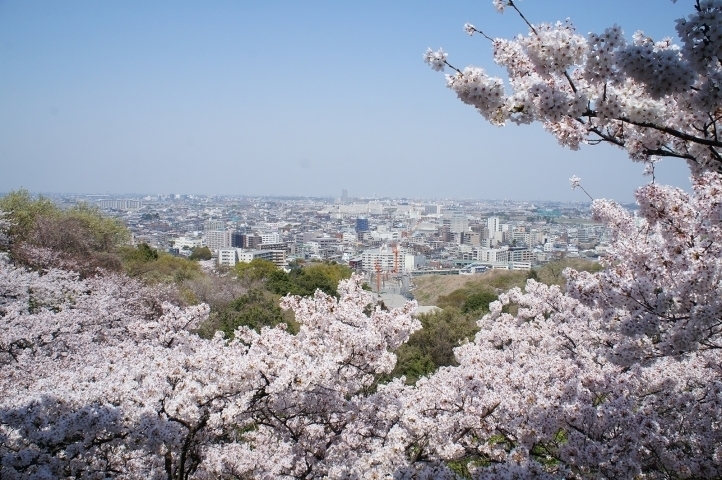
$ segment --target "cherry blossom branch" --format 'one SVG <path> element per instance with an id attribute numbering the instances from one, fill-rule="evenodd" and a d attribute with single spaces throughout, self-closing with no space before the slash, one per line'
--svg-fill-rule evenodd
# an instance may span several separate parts
<path id="1" fill-rule="evenodd" d="M 482 31 L 478 29 L 473 25 L 469 23 L 467 23 L 463 26 L 463 30 L 470 36 L 473 36 L 474 33 L 478 33 L 484 37 L 488 40 L 493 42 L 493 39 L 487 35 Z"/>
<path id="2" fill-rule="evenodd" d="M 580 188 L 590 199 L 590 200 L 594 201 L 594 199 L 584 188 L 581 184 L 581 178 L 580 178 L 575 175 L 574 175 L 569 179 L 572 190 L 573 189 Z"/>
<path id="3" fill-rule="evenodd" d="M 529 27 L 534 34 L 538 36 L 539 35 L 537 31 L 534 26 L 530 23 L 519 9 L 518 9 L 513 0 L 507 0 L 509 6 L 511 6 L 520 16 Z"/>

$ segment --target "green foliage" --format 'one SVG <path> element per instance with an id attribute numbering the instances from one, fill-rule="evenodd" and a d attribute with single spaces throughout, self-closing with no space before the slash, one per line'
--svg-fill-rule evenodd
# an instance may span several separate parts
<path id="1" fill-rule="evenodd" d="M 151 249 L 144 243 L 135 248 L 127 247 L 120 249 L 120 254 L 123 261 L 123 268 L 129 276 L 138 278 L 149 284 L 182 282 L 184 280 L 196 278 L 202 275 L 200 267 L 197 262 Z"/>
<path id="2" fill-rule="evenodd" d="M 440 308 L 445 309 L 450 307 L 458 309 L 465 313 L 471 313 L 477 311 L 487 310 L 489 303 L 497 299 L 496 290 L 492 286 L 482 283 L 470 283 L 463 288 L 455 290 L 449 294 L 438 298 L 437 304 Z"/>
<path id="3" fill-rule="evenodd" d="M 50 200 L 41 196 L 34 200 L 26 189 L 21 190 L 13 191 L 0 199 L 0 212 L 4 212 L 11 224 L 8 233 L 12 241 L 23 241 L 27 239 L 34 230 L 37 218 L 44 216 L 48 217 L 57 215 L 61 212 Z"/>
<path id="4" fill-rule="evenodd" d="M 123 247 L 119 249 L 119 253 L 124 262 L 127 263 L 133 262 L 144 263 L 158 260 L 158 252 L 145 243 L 140 243 L 136 248 L 128 247 Z"/>
<path id="5" fill-rule="evenodd" d="M 192 250 L 192 252 L 190 256 L 190 260 L 210 260 L 212 257 L 212 253 L 209 247 L 197 247 Z"/>
<path id="6" fill-rule="evenodd" d="M 338 296 L 337 287 L 340 280 L 350 278 L 352 272 L 348 267 L 334 263 L 314 263 L 304 267 L 294 268 L 288 273 L 281 270 L 277 270 L 267 277 L 267 287 L 270 291 L 279 295 L 284 295 L 288 294 L 306 296 L 313 295 L 318 288 L 328 295 Z"/>
<path id="7" fill-rule="evenodd" d="M 485 467 L 491 465 L 490 459 L 485 455 L 467 455 L 467 456 L 454 460 L 445 462 L 448 467 L 459 477 L 465 479 L 469 479 L 473 478 L 471 471 L 479 468 L 480 467 Z"/>
<path id="8" fill-rule="evenodd" d="M 420 377 L 429 375 L 442 366 L 457 365 L 452 350 L 462 342 L 472 339 L 478 330 L 477 321 L 484 313 L 488 312 L 489 304 L 497 299 L 497 292 L 505 291 L 515 286 L 523 287 L 527 277 L 526 272 L 510 271 L 494 271 L 480 276 L 478 280 L 472 281 L 448 294 L 438 297 L 437 304 L 443 311 L 424 314 L 419 317 L 423 328 L 411 335 L 409 341 L 397 349 L 397 363 L 391 377 L 406 376 L 407 383 L 414 384 Z"/>
<path id="9" fill-rule="evenodd" d="M 127 243 L 130 238 L 130 234 L 126 227 L 119 221 L 115 219 L 105 217 L 97 207 L 82 203 L 78 205 L 60 215 L 72 219 L 74 219 L 84 225 L 86 231 L 93 239 L 94 248 L 101 251 L 110 252 L 117 247 Z"/>
<path id="10" fill-rule="evenodd" d="M 8 246 L 15 261 L 30 268 L 46 268 L 53 266 L 70 267 L 82 276 L 96 275 L 99 269 L 117 271 L 121 269 L 121 262 L 116 249 L 128 241 L 130 234 L 124 225 L 116 220 L 103 217 L 98 208 L 84 204 L 80 204 L 69 210 L 60 210 L 48 199 L 41 197 L 33 199 L 25 189 L 11 193 L 0 199 L 0 209 L 11 226 L 6 230 Z M 41 259 L 29 247 L 39 247 L 51 250 L 57 254 L 51 264 Z"/>
<path id="11" fill-rule="evenodd" d="M 69 210 L 64 211 L 55 206 L 50 200 L 41 196 L 34 200 L 26 190 L 18 190 L 10 193 L 0 199 L 0 211 L 5 212 L 11 224 L 8 234 L 14 243 L 27 242 L 36 245 L 72 253 L 111 252 L 117 247 L 128 242 L 130 235 L 126 227 L 117 220 L 104 217 L 97 207 L 86 204 L 79 204 Z"/>
<path id="12" fill-rule="evenodd" d="M 288 294 L 297 295 L 301 295 L 300 290 L 296 283 L 292 280 L 290 275 L 282 270 L 278 269 L 270 273 L 265 284 L 268 290 L 278 295 L 284 295 Z"/>
<path id="13" fill-rule="evenodd" d="M 228 309 L 220 314 L 221 324 L 221 329 L 230 339 L 234 330 L 240 326 L 246 326 L 258 330 L 265 326 L 272 327 L 284 321 L 281 309 L 276 298 L 259 289 L 253 289 L 232 302 Z"/>
<path id="14" fill-rule="evenodd" d="M 234 270 L 239 279 L 250 281 L 256 281 L 265 280 L 269 278 L 271 274 L 279 270 L 277 266 L 274 263 L 267 260 L 259 259 L 255 259 L 250 262 L 242 262 L 238 263 L 234 266 Z"/>
<path id="15" fill-rule="evenodd" d="M 233 301 L 225 308 L 214 314 L 202 327 L 199 333 L 203 336 L 210 337 L 217 331 L 222 331 L 227 338 L 233 338 L 234 331 L 239 327 L 246 326 L 257 331 L 264 327 L 273 327 L 281 323 L 287 323 L 289 331 L 293 333 L 297 332 L 298 326 L 290 317 L 281 310 L 278 297 L 265 290 L 258 288 L 253 288 Z"/>
<path id="16" fill-rule="evenodd" d="M 461 309 L 463 313 L 470 313 L 478 311 L 488 311 L 489 304 L 497 299 L 496 295 L 487 291 L 482 291 L 480 292 L 474 293 L 468 296 L 462 305 Z"/>
<path id="17" fill-rule="evenodd" d="M 450 307 L 442 311 L 420 315 L 419 319 L 422 324 L 422 329 L 411 335 L 408 342 L 397 349 L 397 363 L 391 374 L 392 378 L 405 375 L 407 383 L 413 384 L 421 377 L 432 373 L 441 366 L 456 365 L 453 349 L 467 339 L 471 339 L 479 328 L 476 324 L 479 315 L 465 314 L 455 307 Z"/>

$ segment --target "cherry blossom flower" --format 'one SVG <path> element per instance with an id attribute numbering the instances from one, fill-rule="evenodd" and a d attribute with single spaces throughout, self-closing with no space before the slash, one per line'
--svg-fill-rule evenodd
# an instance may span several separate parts
<path id="1" fill-rule="evenodd" d="M 433 70 L 438 71 L 443 71 L 446 60 L 448 54 L 444 52 L 441 48 L 435 52 L 428 48 L 424 55 L 424 59 L 425 63 L 429 64 Z"/>
<path id="2" fill-rule="evenodd" d="M 581 177 L 580 179 L 577 175 L 573 175 L 569 180 L 570 184 L 572 189 L 575 189 L 580 186 Z"/>

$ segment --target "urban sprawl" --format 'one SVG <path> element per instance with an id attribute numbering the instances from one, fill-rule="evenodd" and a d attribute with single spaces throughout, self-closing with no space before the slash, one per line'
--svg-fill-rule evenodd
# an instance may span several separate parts
<path id="1" fill-rule="evenodd" d="M 564 258 L 583 258 L 595 260 L 604 255 L 608 242 L 607 228 L 592 221 L 589 202 L 542 202 L 461 200 L 419 201 L 392 199 L 350 199 L 345 189 L 339 198 L 311 198 L 208 196 L 171 194 L 129 198 L 83 195 L 57 197 L 55 202 L 70 205 L 82 201 L 97 205 L 105 213 L 123 221 L 132 232 L 134 245 L 143 243 L 175 255 L 190 256 L 194 249 L 208 246 L 218 267 L 231 267 L 240 262 L 264 259 L 284 268 L 293 262 L 325 261 L 343 264 L 366 276 L 371 286 L 382 285 L 395 278 L 402 293 L 408 289 L 410 277 L 427 274 L 474 275 L 493 269 L 529 270 L 537 265 Z"/>

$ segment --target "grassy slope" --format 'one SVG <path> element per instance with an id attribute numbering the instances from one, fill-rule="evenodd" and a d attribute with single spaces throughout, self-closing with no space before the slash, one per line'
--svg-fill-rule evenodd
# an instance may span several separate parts
<path id="1" fill-rule="evenodd" d="M 515 286 L 524 287 L 529 272 L 520 271 L 492 270 L 480 275 L 425 275 L 414 278 L 413 283 L 416 287 L 413 293 L 419 305 L 437 305 L 439 297 L 448 295 L 457 290 L 479 291 L 483 290 L 495 292 L 505 291 Z M 566 259 L 560 261 L 556 261 L 540 267 L 535 268 L 539 281 L 549 285 L 555 284 L 563 286 L 565 282 L 562 273 L 567 266 L 580 271 L 596 272 L 602 269 L 601 264 L 582 259 Z"/>
<path id="2" fill-rule="evenodd" d="M 457 290 L 470 287 L 474 290 L 486 290 L 485 285 L 492 291 L 499 289 L 504 291 L 515 286 L 522 286 L 526 283 L 527 272 L 521 271 L 494 270 L 478 275 L 455 275 L 451 276 L 439 275 L 425 275 L 414 278 L 413 282 L 416 287 L 413 293 L 419 305 L 436 305 L 440 296 L 448 295 Z"/>

